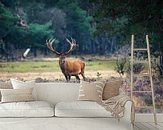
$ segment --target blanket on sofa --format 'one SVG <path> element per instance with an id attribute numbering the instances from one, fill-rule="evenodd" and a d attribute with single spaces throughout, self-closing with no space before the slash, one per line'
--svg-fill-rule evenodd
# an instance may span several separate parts
<path id="1" fill-rule="evenodd" d="M 119 120 L 120 120 L 120 118 L 124 116 L 125 109 L 125 105 L 127 101 L 131 101 L 132 103 L 131 114 L 132 112 L 131 117 L 131 123 L 134 124 L 135 118 L 135 113 L 134 104 L 130 97 L 129 97 L 126 95 L 117 95 L 119 96 L 115 96 L 107 100 L 101 100 L 103 101 L 98 104 L 102 105 L 107 111 L 110 111 L 113 115 L 113 116 Z"/>

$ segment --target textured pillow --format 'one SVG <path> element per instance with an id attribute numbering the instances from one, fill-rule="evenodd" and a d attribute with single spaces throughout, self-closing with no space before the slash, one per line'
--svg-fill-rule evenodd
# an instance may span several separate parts
<path id="1" fill-rule="evenodd" d="M 34 99 L 32 95 L 32 92 L 33 88 L 29 88 L 25 89 L 1 89 L 1 93 L 2 97 L 1 101 L 2 103 L 11 102 L 20 102 L 29 101 L 33 101 Z"/>
<path id="2" fill-rule="evenodd" d="M 114 80 L 106 82 L 103 90 L 102 99 L 105 100 L 106 100 L 112 97 L 119 95 L 119 89 L 122 83 L 122 80 Z"/>
<path id="3" fill-rule="evenodd" d="M 83 81 L 82 81 L 80 85 L 79 94 L 78 100 L 82 100 L 93 101 L 101 101 L 102 97 L 102 93 L 104 85 L 104 83 L 102 82 L 89 82 L 91 83 Z"/>
<path id="4" fill-rule="evenodd" d="M 22 81 L 14 79 L 10 79 L 11 81 L 11 83 L 14 89 L 20 89 L 33 88 L 33 90 L 32 94 L 35 100 L 37 100 L 37 94 L 35 86 L 35 80 L 27 81 Z"/>
<path id="5" fill-rule="evenodd" d="M 0 81 L 0 89 L 12 89 L 13 88 L 11 82 L 12 81 Z"/>
<path id="6" fill-rule="evenodd" d="M 11 82 L 12 81 L 0 81 L 0 89 L 12 89 L 13 88 Z M 1 92 L 0 94 L 0 102 L 1 100 Z"/>

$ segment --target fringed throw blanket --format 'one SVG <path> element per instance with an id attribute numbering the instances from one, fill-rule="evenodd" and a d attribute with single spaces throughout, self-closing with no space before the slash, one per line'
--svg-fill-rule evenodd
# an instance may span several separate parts
<path id="1" fill-rule="evenodd" d="M 106 110 L 110 111 L 113 115 L 113 116 L 119 120 L 120 120 L 120 118 L 124 116 L 125 105 L 127 101 L 131 101 L 132 102 L 131 115 L 131 123 L 134 124 L 135 116 L 134 104 L 132 100 L 126 95 L 120 95 L 116 96 L 104 101 L 104 100 L 100 103 L 99 104 L 103 106 Z"/>

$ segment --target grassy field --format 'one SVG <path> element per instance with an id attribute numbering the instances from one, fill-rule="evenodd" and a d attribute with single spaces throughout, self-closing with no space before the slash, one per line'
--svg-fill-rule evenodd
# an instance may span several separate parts
<path id="1" fill-rule="evenodd" d="M 6 62 L 0 63 L 0 72 L 47 72 L 56 71 L 60 71 L 60 70 L 59 66 L 58 61 L 54 60 L 56 61 L 33 61 L 17 62 Z M 115 64 L 116 61 L 114 60 L 106 60 L 102 61 L 86 61 L 86 66 L 85 70 L 88 71 L 106 70 L 114 70 Z"/>

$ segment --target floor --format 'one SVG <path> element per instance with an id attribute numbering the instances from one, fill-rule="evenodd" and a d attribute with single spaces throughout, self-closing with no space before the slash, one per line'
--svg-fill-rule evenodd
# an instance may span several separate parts
<path id="1" fill-rule="evenodd" d="M 116 119 L 110 118 L 0 118 L 0 130 L 163 130 L 163 120 L 159 121 L 158 125 L 153 124 L 155 123 L 149 122 L 145 122 L 140 121 L 140 122 L 137 121 L 134 128 L 132 128 L 129 122 L 124 120 L 121 120 L 119 123 Z"/>
<path id="2" fill-rule="evenodd" d="M 130 130 L 130 123 L 125 121 L 120 121 L 119 123 L 116 119 L 112 118 L 0 118 L 0 130 Z M 132 128 L 131 130 L 133 130 Z"/>
<path id="3" fill-rule="evenodd" d="M 138 113 L 140 114 L 137 113 L 135 116 L 137 117 L 135 118 L 136 122 L 135 125 L 134 130 L 163 130 L 163 113 L 156 114 L 157 116 L 157 122 L 158 122 L 156 126 L 154 122 L 154 118 L 153 114 L 142 114 Z"/>
<path id="4" fill-rule="evenodd" d="M 136 122 L 134 129 L 135 130 L 163 130 L 163 123 L 158 123 L 156 126 L 154 123 L 150 122 L 143 122 L 139 123 L 141 122 Z"/>

